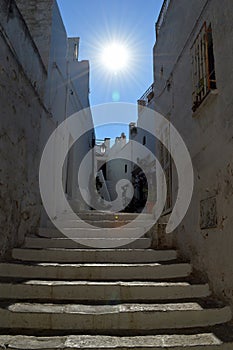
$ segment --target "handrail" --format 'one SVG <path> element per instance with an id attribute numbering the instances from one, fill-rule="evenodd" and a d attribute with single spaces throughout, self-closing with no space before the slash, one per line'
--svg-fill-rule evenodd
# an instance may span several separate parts
<path id="1" fill-rule="evenodd" d="M 138 104 L 141 105 L 146 106 L 151 100 L 154 96 L 154 83 L 152 83 L 146 91 L 141 97 L 138 101 Z"/>

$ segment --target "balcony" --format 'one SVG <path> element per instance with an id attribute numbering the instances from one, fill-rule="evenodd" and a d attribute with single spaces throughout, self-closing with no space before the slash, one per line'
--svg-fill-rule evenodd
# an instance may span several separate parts
<path id="1" fill-rule="evenodd" d="M 156 37 L 158 37 L 160 29 L 165 19 L 169 5 L 170 5 L 171 0 L 164 0 L 160 13 L 158 19 L 156 23 Z"/>
<path id="2" fill-rule="evenodd" d="M 138 102 L 138 104 L 139 112 L 143 107 L 147 107 L 150 102 L 153 99 L 154 95 L 154 83 L 151 84 L 151 85 L 142 96 L 137 102 Z"/>

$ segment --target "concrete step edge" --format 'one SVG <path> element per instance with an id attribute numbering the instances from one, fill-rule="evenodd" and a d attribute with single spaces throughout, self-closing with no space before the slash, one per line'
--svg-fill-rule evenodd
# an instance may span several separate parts
<path id="1" fill-rule="evenodd" d="M 149 231 L 147 227 L 135 228 L 126 228 L 122 227 L 114 228 L 108 228 L 94 227 L 89 229 L 83 228 L 62 228 L 62 232 L 56 228 L 39 228 L 38 235 L 42 237 L 55 238 L 64 237 L 77 239 L 97 239 L 95 238 L 103 239 L 108 238 L 115 239 L 122 238 L 135 239 L 135 240 L 146 235 Z"/>
<path id="2" fill-rule="evenodd" d="M 6 345 L 13 350 L 19 349 L 28 350 L 53 350 L 57 349 L 70 350 L 80 349 L 85 350 L 95 350 L 99 349 L 116 350 L 132 349 L 141 350 L 162 350 L 167 349 L 182 350 L 186 349 L 205 350 L 229 350 L 233 348 L 233 341 L 225 344 L 213 334 L 209 332 L 186 335 L 184 334 L 145 336 L 133 336 L 129 337 L 82 335 L 58 337 L 39 337 L 18 335 L 14 336 L 0 335 L 0 349 L 6 349 Z"/>
<path id="3" fill-rule="evenodd" d="M 36 263 L 32 264 L 28 263 L 22 263 L 13 262 L 9 263 L 0 263 L 0 277 L 4 277 L 9 278 L 13 277 L 24 278 L 31 278 L 35 279 L 40 278 L 45 279 L 68 280 L 107 280 L 105 281 L 114 280 L 152 280 L 164 280 L 182 278 L 188 277 L 192 271 L 192 265 L 185 263 L 167 264 L 163 265 L 156 263 L 136 263 L 132 264 L 120 263 L 103 263 L 105 264 L 97 263 L 72 263 L 68 264 L 62 263 Z"/>
<path id="4" fill-rule="evenodd" d="M 110 236 L 106 234 L 105 236 L 98 235 L 94 235 L 97 231 L 89 232 L 93 235 L 92 236 L 88 237 L 86 234 L 83 238 L 82 235 L 78 235 L 79 231 L 77 232 L 74 231 L 75 234 L 73 238 L 80 241 L 85 239 L 86 240 L 96 240 L 94 239 L 103 240 L 107 239 L 109 240 L 113 240 L 121 238 L 135 240 L 145 237 L 146 233 L 139 236 L 136 233 L 135 237 L 126 237 L 124 233 L 125 232 L 121 232 L 121 235 L 117 235 L 113 237 L 110 237 Z M 47 238 L 67 238 L 72 239 L 72 232 L 68 232 L 68 234 L 67 235 L 58 230 L 59 229 L 54 228 L 48 229 L 50 228 L 40 228 L 38 231 L 38 237 Z"/>
<path id="5" fill-rule="evenodd" d="M 145 262 L 157 262 L 164 261 L 168 262 L 177 259 L 177 251 L 173 250 L 164 250 L 142 249 L 87 249 L 47 248 L 41 249 L 19 248 L 14 248 L 12 251 L 12 258 L 16 260 L 36 262 L 104 262 L 123 262 L 128 263 Z"/>
<path id="6" fill-rule="evenodd" d="M 7 306 L 0 304 L 0 327 L 4 329 L 15 328 L 49 330 L 74 330 L 87 331 L 94 330 L 99 331 L 115 329 L 124 330 L 132 330 L 179 329 L 203 327 L 212 326 L 225 323 L 230 321 L 232 317 L 231 309 L 227 306 L 209 309 L 207 308 L 203 309 L 198 303 L 153 304 L 130 304 L 108 305 L 61 304 L 14 303 Z"/>
<path id="7" fill-rule="evenodd" d="M 60 218 L 56 220 L 54 220 L 55 224 L 56 222 L 61 223 L 65 222 L 74 223 L 87 223 L 91 225 L 110 224 L 110 225 L 114 224 L 125 225 L 133 222 L 131 221 L 133 220 L 122 220 L 118 219 L 113 220 L 109 220 L 106 218 L 105 218 L 102 220 L 95 220 L 97 219 L 89 220 L 84 220 L 80 218 L 75 219 L 73 218 Z M 136 221 L 135 220 L 135 225 L 149 225 L 153 223 L 155 221 L 152 219 L 147 219 L 145 220 L 141 219 Z M 47 222 L 48 227 L 52 227 L 48 225 L 53 225 L 53 221 L 52 223 L 49 219 Z"/>
<path id="8" fill-rule="evenodd" d="M 25 248 L 65 248 L 65 247 L 70 248 L 77 248 L 79 247 L 83 249 L 93 249 L 93 247 L 91 247 L 91 241 L 95 246 L 95 243 L 96 239 L 91 239 L 89 242 L 90 246 L 89 247 L 82 244 L 83 239 L 82 241 L 80 238 L 79 242 L 70 239 L 65 237 L 51 238 L 43 237 L 27 236 L 24 243 L 22 247 Z M 123 249 L 124 247 L 131 248 L 138 248 L 145 249 L 150 248 L 151 244 L 151 240 L 152 239 L 143 237 L 136 240 L 132 239 L 132 240 L 129 244 L 126 238 L 111 239 L 118 244 L 120 242 Z M 86 239 L 83 241 L 85 242 L 88 240 Z M 107 237 L 106 239 L 103 239 L 106 241 Z"/>
<path id="9" fill-rule="evenodd" d="M 176 300 L 192 298 L 203 298 L 209 296 L 211 293 L 208 284 L 199 284 L 191 285 L 187 282 L 179 283 L 143 282 L 102 282 L 80 281 L 71 282 L 69 281 L 49 281 L 31 280 L 19 283 L 0 283 L 0 299 L 35 300 L 69 300 L 106 301 L 110 300 L 114 294 L 114 300 L 122 301 L 133 300 Z"/>

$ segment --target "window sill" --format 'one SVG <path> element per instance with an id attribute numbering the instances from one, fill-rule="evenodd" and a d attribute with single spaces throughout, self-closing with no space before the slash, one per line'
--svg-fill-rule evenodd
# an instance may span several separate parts
<path id="1" fill-rule="evenodd" d="M 219 92 L 218 93 L 218 89 L 213 89 L 215 90 L 210 90 L 209 92 L 201 103 L 193 113 L 192 115 L 194 118 L 199 116 L 203 108 L 207 107 L 211 102 L 215 99 Z"/>

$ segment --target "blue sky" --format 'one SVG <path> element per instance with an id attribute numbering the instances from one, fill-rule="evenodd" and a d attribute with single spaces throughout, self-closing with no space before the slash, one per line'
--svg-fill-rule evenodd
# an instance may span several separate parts
<path id="1" fill-rule="evenodd" d="M 68 36 L 76 36 L 80 37 L 80 52 L 79 59 L 88 59 L 90 63 L 90 102 L 92 106 L 104 103 L 115 102 L 123 102 L 136 103 L 137 101 L 153 81 L 153 64 L 152 51 L 155 40 L 155 23 L 164 0 L 149 0 L 145 1 L 139 0 L 57 0 L 67 32 Z M 100 60 L 100 56 L 106 46 L 113 42 L 118 42 L 126 47 L 130 57 L 128 64 L 124 70 L 117 73 L 113 72 L 109 72 Z M 114 130 L 108 132 L 105 127 L 103 132 L 97 128 L 97 138 L 110 137 L 114 137 L 116 133 L 121 133 L 120 128 L 114 128 Z M 130 115 L 128 121 L 126 116 L 125 122 L 128 123 L 133 120 Z M 122 125 L 122 131 L 126 131 Z"/>

